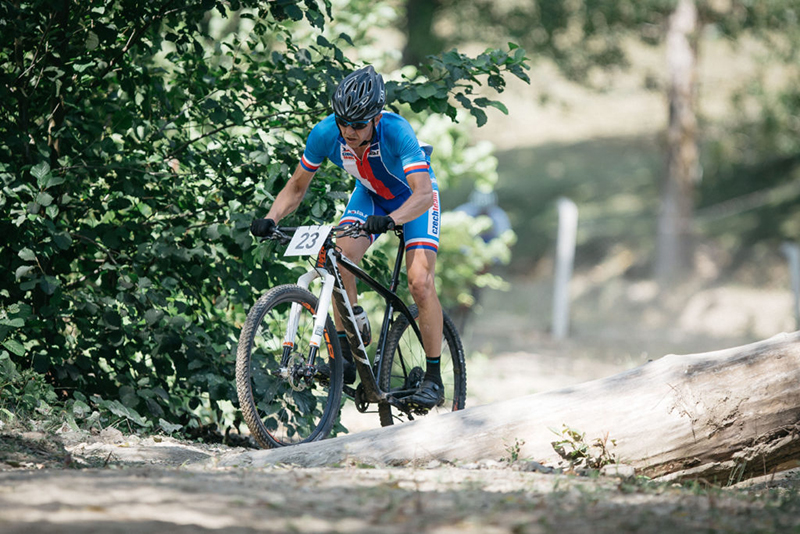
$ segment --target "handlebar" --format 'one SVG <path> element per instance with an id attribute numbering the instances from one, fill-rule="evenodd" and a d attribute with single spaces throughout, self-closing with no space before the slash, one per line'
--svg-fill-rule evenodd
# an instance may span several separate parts
<path id="1" fill-rule="evenodd" d="M 363 223 L 355 222 L 351 223 L 341 224 L 333 227 L 331 231 L 331 235 L 335 234 L 340 237 L 368 237 L 369 235 L 363 228 Z M 287 244 L 299 227 L 295 226 L 286 226 L 284 227 L 276 226 L 271 235 L 260 238 L 263 241 L 268 239 L 278 241 L 282 244 Z M 397 225 L 393 231 L 399 235 L 403 229 L 402 225 Z"/>

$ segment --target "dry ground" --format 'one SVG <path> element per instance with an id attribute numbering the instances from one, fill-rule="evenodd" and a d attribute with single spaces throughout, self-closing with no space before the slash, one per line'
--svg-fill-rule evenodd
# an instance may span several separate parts
<path id="1" fill-rule="evenodd" d="M 617 476 L 576 476 L 550 471 L 528 461 L 510 462 L 514 447 L 509 446 L 507 458 L 489 458 L 473 464 L 459 465 L 437 463 L 401 468 L 358 465 L 343 465 L 309 469 L 286 466 L 254 468 L 220 467 L 224 458 L 242 450 L 217 445 L 183 442 L 168 437 L 130 437 L 110 427 L 98 435 L 71 433 L 9 433 L 7 427 L 0 441 L 0 531 L 5 533 L 265 532 L 473 532 L 477 533 L 618 532 L 665 533 L 702 532 L 800 532 L 800 476 L 790 473 L 726 489 L 671 484 Z M 687 353 L 745 343 L 765 329 L 767 336 L 792 327 L 790 294 L 785 290 L 710 289 L 695 291 L 678 310 L 653 305 L 661 297 L 631 283 L 615 290 L 615 297 L 579 294 L 571 338 L 557 343 L 547 335 L 547 285 L 519 280 L 512 293 L 488 293 L 484 301 L 487 311 L 464 336 L 471 354 L 468 369 L 471 406 L 537 392 L 613 374 L 669 352 Z M 352 432 L 377 425 L 377 415 L 348 413 L 344 415 Z M 721 325 L 749 324 L 749 329 L 724 331 Z M 610 306 L 617 312 L 602 314 L 602 306 Z M 635 306 L 650 294 L 642 310 Z"/>

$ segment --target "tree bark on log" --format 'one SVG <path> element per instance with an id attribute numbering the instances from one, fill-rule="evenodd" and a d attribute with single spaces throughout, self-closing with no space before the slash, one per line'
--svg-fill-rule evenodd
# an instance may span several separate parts
<path id="1" fill-rule="evenodd" d="M 606 436 L 617 444 L 609 449 L 619 462 L 635 467 L 638 474 L 671 479 L 703 479 L 720 485 L 800 466 L 800 331 L 736 348 L 694 355 L 669 355 L 617 375 L 550 392 L 521 397 L 403 424 L 291 447 L 230 455 L 219 460 L 220 464 L 261 466 L 282 463 L 312 467 L 352 461 L 380 465 L 401 465 L 435 460 L 468 462 L 509 457 L 512 447 L 519 457 L 555 467 L 562 460 L 551 445 L 562 438 L 555 433 L 565 425 L 585 433 L 587 443 Z"/>

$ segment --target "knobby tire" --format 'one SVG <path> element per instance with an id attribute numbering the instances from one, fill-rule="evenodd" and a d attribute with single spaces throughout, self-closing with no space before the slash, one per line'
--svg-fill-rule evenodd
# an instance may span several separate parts
<path id="1" fill-rule="evenodd" d="M 381 390 L 391 393 L 392 390 L 418 387 L 426 367 L 426 356 L 416 335 L 408 320 L 404 315 L 400 315 L 395 321 L 388 335 L 386 353 L 381 365 L 379 384 Z M 466 368 L 463 347 L 457 331 L 451 319 L 444 312 L 441 364 L 441 374 L 445 392 L 444 405 L 432 409 L 429 413 L 440 413 L 464 409 L 466 396 Z M 391 426 L 397 419 L 401 421 L 405 419 L 405 414 L 385 403 L 380 403 L 379 408 L 381 426 Z M 409 309 L 414 318 L 418 320 L 418 309 L 414 304 Z"/>
<path id="2" fill-rule="evenodd" d="M 278 375 L 289 314 L 292 304 L 297 303 L 301 308 L 300 319 L 293 349 L 294 363 L 304 363 L 309 353 L 309 342 L 313 329 L 317 298 L 307 290 L 295 285 L 284 285 L 272 289 L 260 298 L 249 312 L 239 339 L 236 364 L 236 383 L 241 412 L 252 436 L 262 447 L 271 448 L 318 440 L 327 437 L 338 417 L 341 406 L 343 369 L 340 346 L 334 325 L 329 314 L 326 318 L 325 331 L 316 361 L 327 361 L 330 369 L 330 378 L 327 383 L 317 377 L 302 391 L 295 391 L 287 379 Z"/>

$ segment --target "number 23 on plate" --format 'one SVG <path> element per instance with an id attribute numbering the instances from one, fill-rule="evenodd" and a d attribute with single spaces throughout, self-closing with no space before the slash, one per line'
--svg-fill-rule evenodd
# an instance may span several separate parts
<path id="1" fill-rule="evenodd" d="M 317 255 L 331 230 L 331 226 L 303 226 L 298 227 L 283 256 L 296 256 Z"/>

